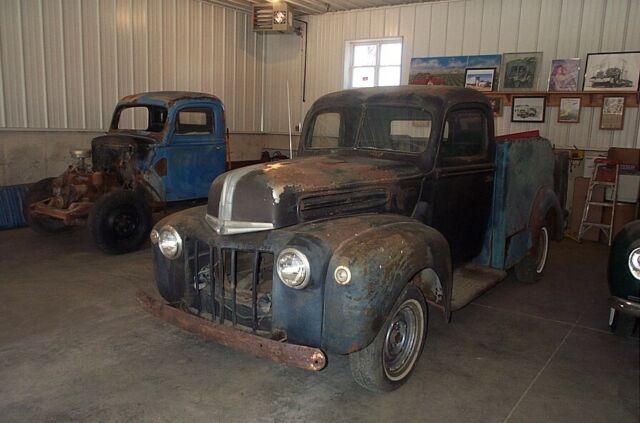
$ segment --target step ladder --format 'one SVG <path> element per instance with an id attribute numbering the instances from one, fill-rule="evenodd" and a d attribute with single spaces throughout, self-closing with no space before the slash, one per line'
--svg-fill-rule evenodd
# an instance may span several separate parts
<path id="1" fill-rule="evenodd" d="M 578 241 L 581 242 L 586 231 L 592 228 L 596 228 L 603 232 L 608 240 L 609 247 L 612 241 L 617 201 L 619 174 L 619 163 L 605 159 L 595 159 L 593 173 L 589 185 L 578 236 Z M 591 206 L 603 208 L 611 208 L 611 217 L 608 223 L 586 221 L 587 220 Z M 592 201 L 593 194 L 595 188 L 600 186 L 604 187 L 604 196 L 603 201 Z M 612 190 L 611 202 L 606 200 L 606 192 L 607 188 Z"/>

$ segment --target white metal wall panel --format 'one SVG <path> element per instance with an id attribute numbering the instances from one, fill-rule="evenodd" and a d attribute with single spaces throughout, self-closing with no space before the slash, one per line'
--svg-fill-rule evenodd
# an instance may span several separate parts
<path id="1" fill-rule="evenodd" d="M 587 53 L 602 51 L 640 50 L 640 2 L 635 0 L 457 0 L 348 12 L 339 12 L 309 17 L 309 40 L 307 83 L 307 100 L 302 110 L 306 110 L 315 99 L 341 85 L 344 71 L 342 60 L 346 41 L 374 38 L 382 32 L 383 36 L 394 34 L 393 28 L 398 25 L 398 34 L 404 38 L 402 82 L 408 82 L 410 61 L 412 57 L 483 53 L 487 54 L 520 51 L 543 51 L 543 60 L 538 89 L 546 90 L 551 59 L 581 57 L 583 69 Z M 626 108 L 624 129 L 620 131 L 599 130 L 600 108 L 583 107 L 579 124 L 557 124 L 557 107 L 547 107 L 545 124 L 510 123 L 511 108 L 504 108 L 503 116 L 496 119 L 496 129 L 498 133 L 535 129 L 550 137 L 557 146 L 605 149 L 611 146 L 640 146 L 640 116 L 637 108 Z M 265 130 L 281 131 L 283 122 L 270 115 L 265 120 Z M 271 85 L 272 72 L 267 72 L 267 86 Z M 266 108 L 270 105 L 275 99 L 268 98 Z M 296 58 L 292 58 L 292 66 L 298 66 Z M 342 26 L 336 24 L 342 17 Z"/>
<path id="2" fill-rule="evenodd" d="M 0 3 L 0 127 L 93 129 L 104 128 L 108 125 L 114 105 L 120 97 L 136 92 L 175 89 L 211 92 L 226 100 L 231 130 L 260 131 L 261 123 L 264 46 L 262 35 L 253 33 L 248 14 L 196 0 L 7 0 Z"/>
<path id="3" fill-rule="evenodd" d="M 7 0 L 3 5 L 3 11 L 0 15 L 0 47 L 2 55 L 4 86 L 5 117 L 8 125 L 19 127 L 26 127 L 25 86 L 24 61 L 24 49 L 22 41 L 21 5 L 19 0 Z"/>

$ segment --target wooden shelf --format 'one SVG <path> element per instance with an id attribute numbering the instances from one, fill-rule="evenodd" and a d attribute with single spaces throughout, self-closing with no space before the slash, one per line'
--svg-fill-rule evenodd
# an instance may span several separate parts
<path id="1" fill-rule="evenodd" d="M 582 99 L 581 107 L 601 107 L 603 102 L 604 97 L 612 96 L 625 97 L 625 107 L 639 107 L 640 97 L 640 93 L 636 91 L 596 91 L 558 92 L 536 91 L 497 91 L 493 92 L 483 92 L 488 96 L 497 97 L 501 97 L 503 106 L 511 106 L 513 97 L 546 97 L 546 106 L 558 107 L 561 98 L 574 98 L 578 97 Z"/>

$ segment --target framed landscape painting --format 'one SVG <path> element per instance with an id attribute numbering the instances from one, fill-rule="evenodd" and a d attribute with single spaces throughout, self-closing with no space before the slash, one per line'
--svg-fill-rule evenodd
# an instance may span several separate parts
<path id="1" fill-rule="evenodd" d="M 493 84 L 494 80 L 495 68 L 467 68 L 465 72 L 465 87 L 473 88 L 479 91 L 489 92 L 493 90 Z"/>
<path id="2" fill-rule="evenodd" d="M 580 96 L 575 98 L 561 98 L 559 107 L 558 116 L 558 123 L 579 123 L 581 104 L 581 100 Z"/>
<path id="3" fill-rule="evenodd" d="M 628 52 L 590 53 L 587 57 L 583 85 L 583 91 L 638 91 L 640 76 L 640 51 Z"/>

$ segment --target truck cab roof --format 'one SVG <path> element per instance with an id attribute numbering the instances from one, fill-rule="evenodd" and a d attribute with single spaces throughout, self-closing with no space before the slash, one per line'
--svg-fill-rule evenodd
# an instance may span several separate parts
<path id="1" fill-rule="evenodd" d="M 146 92 L 125 96 L 119 101 L 117 106 L 138 104 L 141 105 L 145 105 L 162 106 L 168 109 L 177 103 L 196 100 L 197 101 L 206 101 L 220 103 L 222 102 L 217 96 L 210 94 L 197 92 L 179 91 L 157 91 L 153 92 Z"/>

